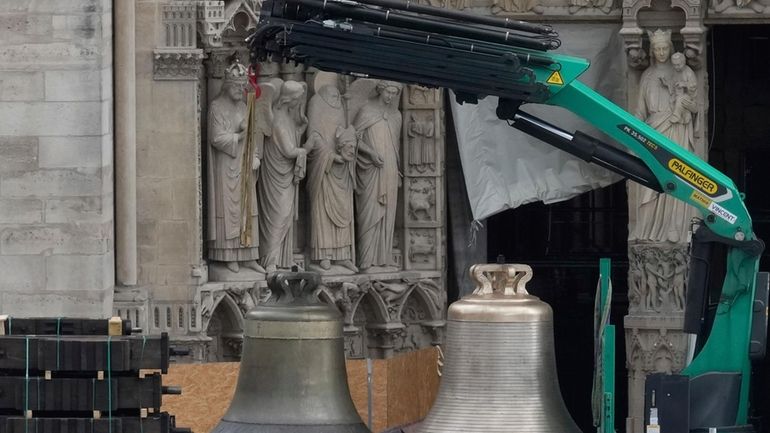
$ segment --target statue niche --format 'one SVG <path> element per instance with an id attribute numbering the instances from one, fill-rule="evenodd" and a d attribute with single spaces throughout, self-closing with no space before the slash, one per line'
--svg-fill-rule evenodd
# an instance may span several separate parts
<path id="1" fill-rule="evenodd" d="M 256 262 L 259 258 L 258 247 L 258 210 L 256 192 L 257 170 L 260 164 L 261 150 L 250 139 L 247 103 L 243 100 L 247 81 L 245 67 L 233 56 L 230 66 L 226 69 L 224 81 L 220 93 L 211 103 L 208 118 L 208 196 L 210 200 L 208 218 L 208 257 L 211 261 L 210 275 L 213 281 L 249 281 L 264 278 L 264 269 Z M 253 101 L 253 93 L 248 95 L 250 105 Z"/>
<path id="2" fill-rule="evenodd" d="M 396 271 L 400 266 L 394 262 L 393 253 L 394 233 L 399 190 L 401 183 L 400 163 L 399 159 L 402 116 L 398 108 L 399 96 L 403 87 L 400 83 L 382 80 L 377 82 L 360 109 L 355 112 L 353 125 L 359 137 L 356 167 L 356 249 L 358 266 L 363 272 L 372 273 Z"/>
<path id="3" fill-rule="evenodd" d="M 274 272 L 279 268 L 291 268 L 294 264 L 294 226 L 297 219 L 298 184 L 305 176 L 307 151 L 299 144 L 308 124 L 305 112 L 306 84 L 294 81 L 282 82 L 279 78 L 260 84 L 262 95 L 258 100 L 257 115 L 271 120 L 271 127 L 264 137 L 264 152 L 257 187 L 260 220 L 259 229 L 259 247 L 262 264 L 268 273 Z"/>
<path id="4" fill-rule="evenodd" d="M 315 262 L 308 267 L 321 273 L 352 274 L 359 271 L 355 265 L 353 196 L 354 190 L 356 139 L 355 129 L 346 125 L 346 115 L 339 89 L 328 84 L 321 87 L 309 102 L 308 113 L 309 124 L 307 141 L 304 146 L 308 153 L 308 165 L 307 190 L 310 203 L 310 252 L 311 260 Z"/>

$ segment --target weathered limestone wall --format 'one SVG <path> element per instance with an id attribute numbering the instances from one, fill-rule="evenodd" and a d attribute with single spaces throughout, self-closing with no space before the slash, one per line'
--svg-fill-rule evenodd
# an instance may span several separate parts
<path id="1" fill-rule="evenodd" d="M 199 266 L 201 259 L 200 171 L 199 100 L 196 69 L 186 76 L 165 76 L 159 81 L 154 80 L 154 57 L 156 48 L 165 46 L 165 33 L 160 29 L 162 5 L 169 2 L 154 0 L 136 0 L 136 79 L 137 125 L 136 177 L 137 211 L 138 288 L 150 290 L 154 305 L 159 307 L 157 318 L 141 300 L 146 299 L 142 293 L 136 298 L 136 292 L 118 293 L 117 299 L 140 300 L 133 312 L 127 315 L 133 320 L 139 318 L 138 324 L 152 333 L 164 332 L 183 333 L 188 327 L 183 324 L 189 320 L 189 311 L 183 300 L 191 300 L 199 281 Z M 176 307 L 167 309 L 163 306 L 172 299 Z M 170 64 L 179 66 L 175 59 L 169 59 Z"/>
<path id="2" fill-rule="evenodd" d="M 0 311 L 17 316 L 32 315 L 75 315 L 83 317 L 108 317 L 111 313 L 114 280 L 112 110 L 112 0 L 14 0 L 0 2 L 0 161 Z"/>

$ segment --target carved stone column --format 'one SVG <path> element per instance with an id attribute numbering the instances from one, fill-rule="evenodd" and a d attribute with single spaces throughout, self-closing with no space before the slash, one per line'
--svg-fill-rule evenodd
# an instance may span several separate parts
<path id="1" fill-rule="evenodd" d="M 130 0 L 115 3 L 115 80 L 115 186 L 117 198 L 115 202 L 116 214 L 115 234 L 116 264 L 116 279 L 118 284 L 124 286 L 132 286 L 137 284 L 137 243 L 136 192 L 136 95 L 135 78 L 136 74 L 135 59 L 136 55 L 135 38 L 135 2 Z"/>
<path id="2" fill-rule="evenodd" d="M 661 195 L 629 182 L 628 187 L 629 211 L 629 313 L 625 318 L 627 364 L 629 381 L 629 413 L 626 423 L 626 433 L 642 433 L 644 429 L 644 388 L 647 375 L 654 372 L 677 373 L 686 366 L 688 338 L 682 331 L 683 324 L 690 221 L 695 214 L 694 209 L 666 196 Z M 624 0 L 623 5 L 623 27 L 620 32 L 624 39 L 629 67 L 628 95 L 629 111 L 658 129 L 662 134 L 705 159 L 706 153 L 707 78 L 704 65 L 705 29 L 703 22 L 703 8 L 700 1 L 673 0 L 670 8 L 647 0 Z M 669 46 L 670 52 L 665 49 L 655 51 L 654 47 Z"/>
<path id="3" fill-rule="evenodd" d="M 442 229 L 444 225 L 443 184 L 444 146 L 442 108 L 442 95 L 440 91 L 416 85 L 410 85 L 405 88 L 403 96 L 404 117 L 402 170 L 403 174 L 404 244 L 401 248 L 405 270 L 430 270 L 443 268 L 442 259 L 446 256 Z"/>

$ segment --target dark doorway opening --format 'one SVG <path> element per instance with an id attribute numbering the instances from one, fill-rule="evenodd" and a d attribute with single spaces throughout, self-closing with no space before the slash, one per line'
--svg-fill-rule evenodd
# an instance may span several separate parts
<path id="1" fill-rule="evenodd" d="M 566 201 L 549 205 L 533 203 L 491 217 L 488 221 L 488 260 L 493 263 L 499 255 L 504 255 L 506 262 L 526 263 L 533 267 L 534 279 L 527 285 L 532 293 L 551 305 L 554 311 L 554 326 L 558 375 L 563 398 L 573 418 L 584 432 L 594 431 L 591 409 L 591 392 L 594 367 L 593 352 L 593 321 L 594 299 L 599 273 L 599 259 L 606 256 L 612 259 L 613 294 L 611 323 L 616 324 L 616 428 L 622 432 L 627 412 L 627 375 L 625 369 L 623 318 L 628 309 L 627 292 L 627 200 L 624 181 L 614 185 L 587 193 Z"/>
<path id="2" fill-rule="evenodd" d="M 758 237 L 766 241 L 770 240 L 770 140 L 770 82 L 768 71 L 770 51 L 770 25 L 725 25 L 711 27 L 709 34 L 710 43 L 709 80 L 710 96 L 709 126 L 711 131 L 709 156 L 711 164 L 731 177 L 739 189 L 746 193 L 746 203 Z M 770 432 L 770 359 L 766 358 L 754 365 L 752 410 L 754 415 L 763 417 L 762 432 Z M 770 251 L 766 250 L 760 262 L 760 271 L 770 271 Z"/>

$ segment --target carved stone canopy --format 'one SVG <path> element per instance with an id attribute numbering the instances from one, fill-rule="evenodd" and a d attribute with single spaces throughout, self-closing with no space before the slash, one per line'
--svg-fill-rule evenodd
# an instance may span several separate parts
<path id="1" fill-rule="evenodd" d="M 642 70 L 649 66 L 649 41 L 645 30 L 653 30 L 661 28 L 674 30 L 672 38 L 678 51 L 683 51 L 688 61 L 688 65 L 694 69 L 700 68 L 703 62 L 703 48 L 705 41 L 706 28 L 703 24 L 704 5 L 698 0 L 623 0 L 623 26 L 620 33 L 624 40 L 628 63 L 632 69 Z"/>

